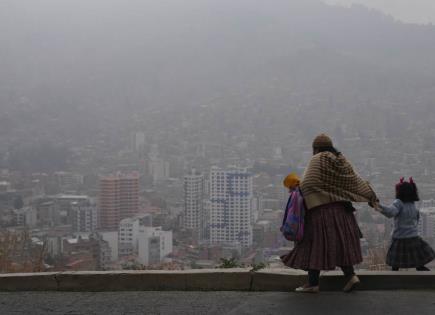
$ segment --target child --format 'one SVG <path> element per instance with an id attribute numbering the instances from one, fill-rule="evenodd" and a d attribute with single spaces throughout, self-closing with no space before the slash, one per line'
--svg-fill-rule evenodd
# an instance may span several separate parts
<path id="1" fill-rule="evenodd" d="M 283 184 L 288 190 L 289 188 L 289 192 L 292 192 L 295 188 L 299 186 L 300 182 L 300 180 L 296 173 L 292 173 L 288 175 L 287 175 L 283 182 Z"/>
<path id="2" fill-rule="evenodd" d="M 412 178 L 407 182 L 402 178 L 396 186 L 396 199 L 391 206 L 387 206 L 380 204 L 375 204 L 375 209 L 388 218 L 394 218 L 394 228 L 392 236 L 392 242 L 387 255 L 386 263 L 391 266 L 393 271 L 397 271 L 401 268 L 415 268 L 419 271 L 429 271 L 429 269 L 424 265 L 435 259 L 435 252 L 427 243 L 418 236 L 418 230 L 419 212 L 414 203 L 419 200 L 417 187 Z"/>
<path id="3" fill-rule="evenodd" d="M 299 177 L 295 174 L 291 173 L 284 179 L 283 184 L 289 191 L 289 196 L 287 204 L 285 210 L 280 230 L 283 234 L 286 239 L 292 241 L 299 241 L 303 238 L 304 224 L 304 218 L 303 199 L 300 192 L 298 188 L 300 183 Z"/>

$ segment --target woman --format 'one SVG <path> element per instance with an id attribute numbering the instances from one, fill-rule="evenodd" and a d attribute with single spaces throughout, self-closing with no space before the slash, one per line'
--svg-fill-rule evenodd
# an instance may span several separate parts
<path id="1" fill-rule="evenodd" d="M 305 229 L 304 239 L 296 244 L 294 249 L 287 255 L 282 257 L 283 262 L 289 267 L 297 269 L 307 270 L 309 280 L 307 284 L 296 289 L 297 292 L 319 293 L 319 278 L 321 270 L 334 270 L 337 266 L 341 268 L 347 280 L 344 291 L 349 293 L 360 282 L 354 271 L 353 266 L 362 262 L 362 256 L 360 244 L 361 233 L 353 213 L 354 209 L 351 202 L 367 202 L 374 203 L 378 199 L 369 184 L 365 181 L 354 171 L 352 166 L 343 155 L 334 148 L 332 141 L 327 135 L 321 134 L 314 139 L 313 146 L 313 156 L 306 170 L 300 186 L 306 204 Z"/>

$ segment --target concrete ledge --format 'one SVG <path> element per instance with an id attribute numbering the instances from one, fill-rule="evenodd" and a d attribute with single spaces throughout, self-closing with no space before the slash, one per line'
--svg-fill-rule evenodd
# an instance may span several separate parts
<path id="1" fill-rule="evenodd" d="M 247 269 L 211 269 L 209 270 L 165 271 L 119 271 L 97 272 L 77 272 L 0 274 L 0 291 L 291 291 L 307 281 L 305 272 L 286 269 L 267 269 L 256 272 L 252 272 Z M 360 290 L 435 290 L 435 272 L 358 272 L 361 282 Z M 344 279 L 340 272 L 322 272 L 321 279 L 321 291 L 340 291 L 344 285 Z"/>
<path id="2" fill-rule="evenodd" d="M 13 274 L 0 274 L 0 291 L 53 291 L 58 289 L 58 285 L 56 279 L 56 273 L 17 273 Z"/>
<path id="3" fill-rule="evenodd" d="M 147 291 L 158 291 L 171 290 L 184 291 L 188 290 L 193 291 L 201 290 L 216 291 L 229 291 L 233 290 L 242 291 L 246 291 L 250 290 L 251 275 L 249 271 L 245 269 L 214 269 L 210 270 L 168 271 L 137 271 L 115 272 L 80 272 L 60 273 L 55 276 L 58 284 L 58 290 L 63 291 Z"/>

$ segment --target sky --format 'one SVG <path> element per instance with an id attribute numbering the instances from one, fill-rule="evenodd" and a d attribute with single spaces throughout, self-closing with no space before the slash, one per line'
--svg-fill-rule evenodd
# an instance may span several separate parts
<path id="1" fill-rule="evenodd" d="M 322 0 L 329 4 L 351 5 L 352 4 L 362 4 L 368 7 L 378 9 L 391 16 L 404 22 L 413 23 L 431 23 L 435 24 L 435 0 Z"/>

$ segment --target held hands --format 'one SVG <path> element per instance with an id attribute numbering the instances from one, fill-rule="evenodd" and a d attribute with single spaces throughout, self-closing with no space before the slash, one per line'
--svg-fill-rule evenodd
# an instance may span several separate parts
<path id="1" fill-rule="evenodd" d="M 374 210 L 380 212 L 381 211 L 380 202 L 378 201 L 377 200 L 374 204 Z"/>
<path id="2" fill-rule="evenodd" d="M 381 209 L 379 199 L 374 200 L 376 201 L 371 201 L 367 204 L 371 207 L 374 208 L 375 211 L 381 211 Z"/>

